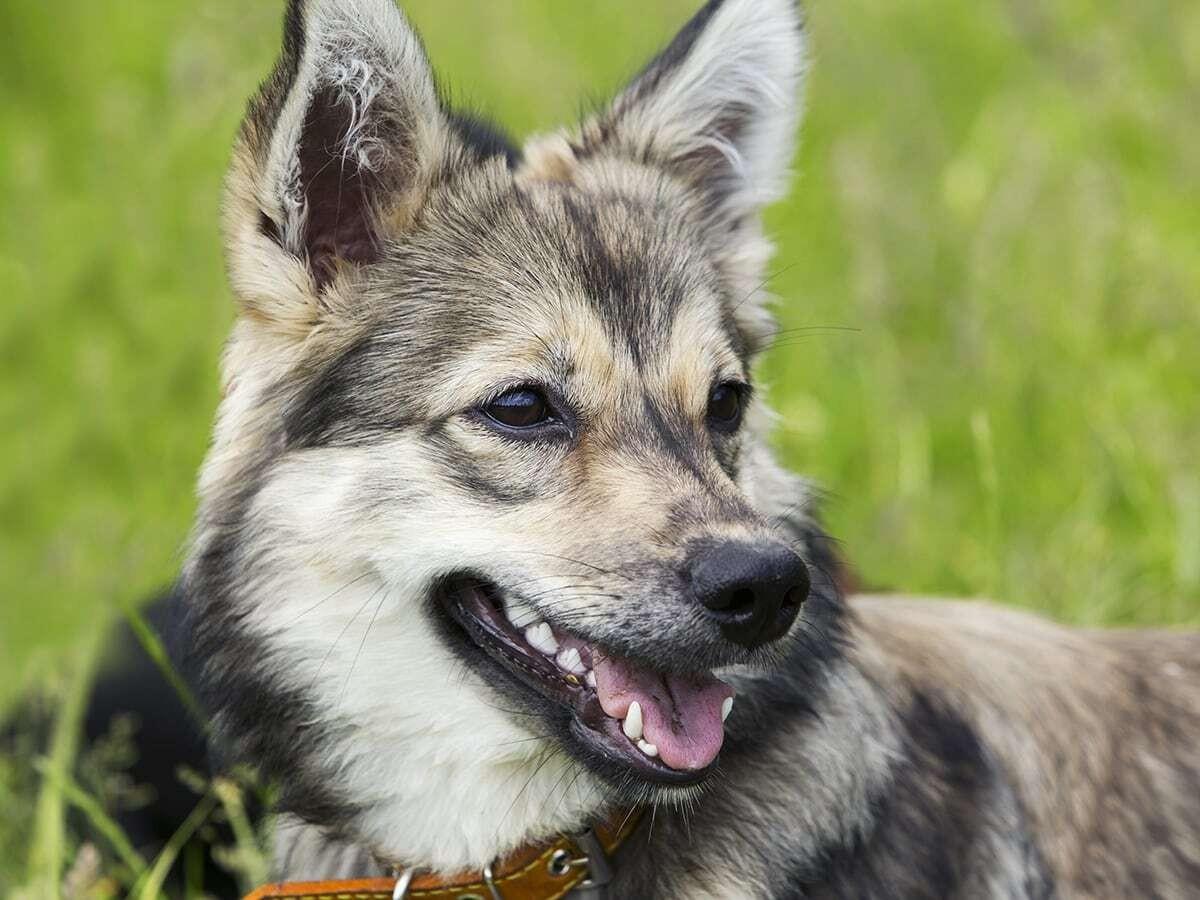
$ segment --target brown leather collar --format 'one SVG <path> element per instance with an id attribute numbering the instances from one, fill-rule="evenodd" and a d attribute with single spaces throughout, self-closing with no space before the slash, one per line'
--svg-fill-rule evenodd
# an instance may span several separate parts
<path id="1" fill-rule="evenodd" d="M 415 900 L 457 900 L 476 897 L 488 900 L 559 900 L 594 874 L 585 837 L 563 836 L 551 844 L 522 847 L 484 873 L 447 878 L 419 874 L 412 878 L 403 897 Z M 397 895 L 398 877 L 335 881 L 274 883 L 263 886 L 246 896 L 245 900 L 390 900 Z M 626 813 L 594 828 L 594 833 L 606 856 L 611 856 L 635 829 L 640 816 L 636 811 Z"/>

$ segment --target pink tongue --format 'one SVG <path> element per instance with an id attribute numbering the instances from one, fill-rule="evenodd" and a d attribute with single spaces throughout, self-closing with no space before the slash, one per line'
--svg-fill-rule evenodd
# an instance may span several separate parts
<path id="1" fill-rule="evenodd" d="M 697 770 L 705 768 L 717 757 L 724 739 L 722 705 L 734 692 L 730 686 L 710 675 L 695 677 L 664 675 L 622 659 L 606 656 L 595 661 L 594 668 L 598 698 L 607 715 L 623 720 L 632 702 L 638 702 L 642 708 L 644 740 L 657 747 L 659 756 L 666 765 L 678 770 Z"/>

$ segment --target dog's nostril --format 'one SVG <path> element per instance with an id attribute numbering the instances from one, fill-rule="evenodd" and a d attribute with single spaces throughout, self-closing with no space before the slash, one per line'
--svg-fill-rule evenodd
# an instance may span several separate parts
<path id="1" fill-rule="evenodd" d="M 790 588 L 785 595 L 784 600 L 784 604 L 788 606 L 801 606 L 807 598 L 808 590 L 797 585 Z"/>
<path id="2" fill-rule="evenodd" d="M 753 609 L 756 599 L 753 590 L 746 588 L 741 588 L 733 591 L 728 594 L 728 601 L 724 608 L 728 611 L 735 613 L 748 611 Z"/>

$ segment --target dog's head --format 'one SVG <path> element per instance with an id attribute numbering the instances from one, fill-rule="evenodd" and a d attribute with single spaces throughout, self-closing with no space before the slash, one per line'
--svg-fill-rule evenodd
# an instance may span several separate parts
<path id="1" fill-rule="evenodd" d="M 836 606 L 804 486 L 779 472 L 767 454 L 751 365 L 771 333 L 762 292 L 767 255 L 759 213 L 784 188 L 797 123 L 802 57 L 800 17 L 792 0 L 712 0 L 610 106 L 571 132 L 533 140 L 519 153 L 495 131 L 453 113 L 443 104 L 419 41 L 391 0 L 294 0 L 288 13 L 283 58 L 249 109 L 230 173 L 226 217 L 230 274 L 242 310 L 226 357 L 226 393 L 201 485 L 202 507 L 186 578 L 198 676 L 229 746 L 282 781 L 285 805 L 391 855 L 452 867 L 477 863 L 527 837 L 575 825 L 613 801 L 679 796 L 712 775 L 735 694 L 733 668 L 774 665 L 801 633 L 818 634 Z"/>

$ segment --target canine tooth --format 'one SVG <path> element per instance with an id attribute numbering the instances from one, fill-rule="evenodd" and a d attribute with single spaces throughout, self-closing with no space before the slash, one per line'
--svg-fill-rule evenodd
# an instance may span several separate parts
<path id="1" fill-rule="evenodd" d="M 639 703 L 635 701 L 629 705 L 626 717 L 623 722 L 622 727 L 623 732 L 630 740 L 637 741 L 642 738 L 643 732 L 643 720 L 642 711 Z"/>
<path id="2" fill-rule="evenodd" d="M 594 689 L 596 688 L 596 678 L 593 670 L 589 669 L 586 673 L 584 680 L 588 686 Z"/>
<path id="3" fill-rule="evenodd" d="M 644 740 L 639 740 L 637 744 L 639 750 L 649 757 L 655 757 L 659 754 L 656 745 L 648 743 Z"/>
<path id="4" fill-rule="evenodd" d="M 553 656 L 558 650 L 558 643 L 547 623 L 541 622 L 526 628 L 525 637 L 527 641 L 533 648 L 546 655 Z"/>
<path id="5" fill-rule="evenodd" d="M 556 658 L 558 665 L 565 670 L 574 674 L 579 675 L 584 674 L 586 668 L 583 664 L 580 654 L 577 648 L 573 647 L 567 647 L 560 651 Z"/>
<path id="6" fill-rule="evenodd" d="M 727 719 L 731 712 L 733 705 L 733 696 L 727 698 L 723 701 L 721 713 L 723 722 Z"/>

